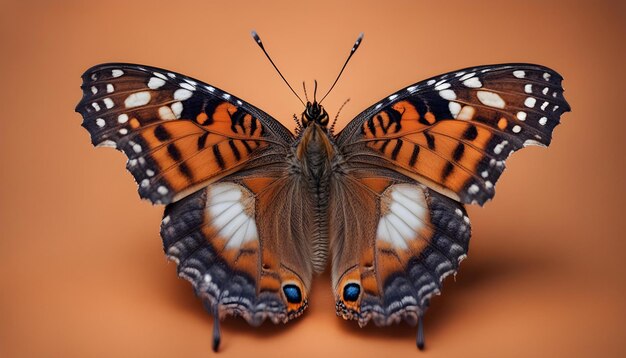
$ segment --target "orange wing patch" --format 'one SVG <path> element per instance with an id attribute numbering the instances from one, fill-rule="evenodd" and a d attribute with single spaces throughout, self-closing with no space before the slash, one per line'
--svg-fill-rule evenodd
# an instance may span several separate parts
<path id="1" fill-rule="evenodd" d="M 140 182 L 140 187 L 150 188 L 158 185 L 176 193 L 175 200 L 189 191 L 218 179 L 249 160 L 255 151 L 268 145 L 262 138 L 263 129 L 259 121 L 237 107 L 227 102 L 223 102 L 216 106 L 213 113 L 201 112 L 192 120 L 185 119 L 164 121 L 140 128 L 133 138 L 133 153 L 131 153 L 131 162 L 143 169 L 146 175 Z M 143 159 L 139 164 L 139 158 Z"/>

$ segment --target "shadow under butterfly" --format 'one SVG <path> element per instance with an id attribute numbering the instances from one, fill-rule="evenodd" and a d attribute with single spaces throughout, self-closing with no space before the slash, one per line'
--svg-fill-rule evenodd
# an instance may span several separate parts
<path id="1" fill-rule="evenodd" d="M 367 108 L 338 133 L 321 103 L 337 82 L 364 37 L 360 34 L 334 83 L 318 102 L 316 81 L 311 103 L 304 87 L 306 104 L 273 63 L 257 33 L 251 34 L 281 77 L 306 108 L 296 120 L 295 134 L 265 112 L 220 89 L 172 71 L 141 65 L 117 63 L 97 65 L 83 74 L 83 98 L 76 107 L 95 146 L 114 147 L 128 155 L 127 167 L 138 185 L 140 197 L 166 206 L 160 230 L 166 255 L 176 263 L 179 276 L 189 280 L 208 311 L 214 316 L 213 349 L 217 352 L 220 341 L 219 320 L 229 315 L 240 316 L 255 327 L 267 319 L 277 324 L 298 317 L 306 309 L 313 275 L 323 272 L 329 262 L 337 315 L 363 326 L 370 322 L 384 327 L 403 321 L 418 326 L 416 342 L 421 350 L 424 346 L 423 316 L 433 295 L 439 294 L 444 277 L 457 272 L 460 262 L 467 256 L 471 225 L 463 204 L 483 204 L 494 196 L 494 189 L 510 154 L 529 145 L 548 146 L 561 115 L 571 109 L 563 97 L 562 76 L 549 68 L 531 64 L 502 64 L 471 67 L 437 76 L 399 90 Z"/>

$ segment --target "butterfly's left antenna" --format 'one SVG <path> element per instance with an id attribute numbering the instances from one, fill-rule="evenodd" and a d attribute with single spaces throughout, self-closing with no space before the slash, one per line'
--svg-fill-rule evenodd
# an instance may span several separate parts
<path id="1" fill-rule="evenodd" d="M 349 55 L 339 73 L 336 79 L 328 91 L 319 102 L 321 105 L 321 103 L 332 90 L 336 84 L 348 63 L 351 58 L 358 48 L 360 44 L 362 41 L 364 34 L 360 33 L 359 37 L 358 37 L 353 46 Z"/>
<path id="2" fill-rule="evenodd" d="M 305 104 L 299 96 L 285 78 L 279 70 L 265 49 L 261 40 L 257 33 L 253 30 L 251 34 L 253 38 L 266 56 L 269 60 L 280 76 L 291 90 L 296 96 L 304 106 L 306 106 Z"/>

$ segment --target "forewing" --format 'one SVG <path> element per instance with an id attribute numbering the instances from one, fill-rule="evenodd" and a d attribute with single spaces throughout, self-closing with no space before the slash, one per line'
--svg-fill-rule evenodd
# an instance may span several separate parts
<path id="1" fill-rule="evenodd" d="M 528 145 L 546 146 L 550 144 L 553 129 L 559 122 L 561 115 L 571 109 L 563 97 L 562 77 L 554 71 L 543 66 L 527 64 L 504 64 L 469 68 L 445 74 L 417 83 L 389 96 L 357 116 L 337 137 L 337 142 L 347 161 L 368 163 L 391 168 L 408 176 L 451 198 L 466 203 L 483 204 L 494 196 L 495 185 L 504 169 L 504 161 L 511 153 Z"/>
<path id="2" fill-rule="evenodd" d="M 166 204 L 177 200 L 247 165 L 252 161 L 273 155 L 284 157 L 283 153 L 293 140 L 293 135 L 277 121 L 253 106 L 219 89 L 180 74 L 152 67 L 127 64 L 102 64 L 87 70 L 83 76 L 83 98 L 75 109 L 84 117 L 83 126 L 90 132 L 93 145 L 114 147 L 128 155 L 127 169 L 131 172 L 139 186 L 139 195 L 153 202 Z"/>

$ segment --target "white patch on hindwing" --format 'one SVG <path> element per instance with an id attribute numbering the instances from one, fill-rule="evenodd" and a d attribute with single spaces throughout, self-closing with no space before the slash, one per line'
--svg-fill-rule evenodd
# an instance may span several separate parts
<path id="1" fill-rule="evenodd" d="M 388 242 L 396 249 L 404 250 L 408 249 L 408 242 L 415 240 L 419 240 L 419 234 L 425 225 L 424 220 L 427 215 L 427 205 L 425 196 L 422 187 L 410 184 L 395 184 L 386 189 L 381 198 L 381 216 L 377 228 L 376 239 Z"/>
<path id="2" fill-rule="evenodd" d="M 219 237 L 227 241 L 224 249 L 237 249 L 248 242 L 258 240 L 257 226 L 255 220 L 254 196 L 249 190 L 242 186 L 237 184 L 224 182 L 211 185 L 207 190 L 206 213 L 208 221 Z"/>

